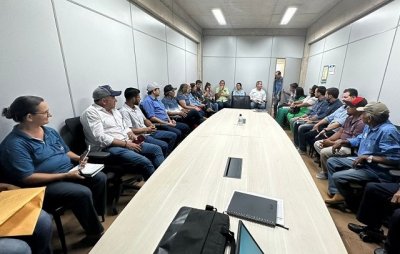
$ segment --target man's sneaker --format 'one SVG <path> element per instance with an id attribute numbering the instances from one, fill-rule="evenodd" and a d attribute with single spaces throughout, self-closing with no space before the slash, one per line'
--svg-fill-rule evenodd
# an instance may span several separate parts
<path id="1" fill-rule="evenodd" d="M 322 172 L 322 171 L 316 174 L 316 178 L 322 180 L 327 180 L 328 178 L 328 174 L 326 172 Z"/>

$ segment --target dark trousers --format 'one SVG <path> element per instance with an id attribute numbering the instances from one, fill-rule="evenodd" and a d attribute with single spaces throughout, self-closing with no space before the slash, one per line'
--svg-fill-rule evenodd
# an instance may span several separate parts
<path id="1" fill-rule="evenodd" d="M 385 244 L 385 248 L 389 254 L 400 253 L 400 204 L 394 205 L 390 201 L 393 196 L 399 189 L 399 183 L 367 183 L 360 206 L 358 211 L 357 218 L 359 221 L 372 228 L 378 229 L 381 227 L 383 219 L 389 214 L 393 214 L 390 221 L 387 240 Z"/>
<path id="2" fill-rule="evenodd" d="M 163 152 L 165 158 L 169 154 L 170 154 L 174 147 L 175 143 L 177 139 L 177 135 L 173 132 L 160 130 L 158 130 L 152 134 L 148 136 L 146 136 L 146 142 L 152 143 L 160 146 Z"/>
<path id="3" fill-rule="evenodd" d="M 231 105 L 230 101 L 225 101 L 227 102 L 217 102 L 219 110 L 225 108 L 230 108 L 231 106 Z"/>
<path id="4" fill-rule="evenodd" d="M 50 212 L 58 207 L 63 206 L 70 208 L 87 234 L 90 235 L 96 235 L 101 233 L 104 229 L 99 220 L 98 215 L 105 215 L 106 197 L 106 184 L 107 178 L 105 174 L 100 172 L 93 177 L 77 182 L 71 182 L 61 181 L 48 184 L 45 191 L 45 196 L 43 205 L 43 209 Z"/>
<path id="5" fill-rule="evenodd" d="M 204 111 L 198 111 L 193 109 L 188 112 L 186 117 L 178 119 L 178 121 L 182 122 L 190 126 L 192 129 L 202 123 L 203 118 L 205 115 Z M 204 113 L 199 113 L 202 112 Z"/>

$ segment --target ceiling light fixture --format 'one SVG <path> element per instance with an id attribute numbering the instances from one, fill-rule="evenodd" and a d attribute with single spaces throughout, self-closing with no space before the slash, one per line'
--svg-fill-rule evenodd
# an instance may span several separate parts
<path id="1" fill-rule="evenodd" d="M 212 12 L 217 21 L 218 21 L 219 25 L 226 25 L 226 21 L 222 12 L 221 9 L 212 9 Z"/>
<path id="2" fill-rule="evenodd" d="M 296 13 L 297 9 L 297 7 L 288 7 L 286 10 L 284 15 L 280 23 L 280 25 L 287 25 L 290 21 L 295 13 Z"/>

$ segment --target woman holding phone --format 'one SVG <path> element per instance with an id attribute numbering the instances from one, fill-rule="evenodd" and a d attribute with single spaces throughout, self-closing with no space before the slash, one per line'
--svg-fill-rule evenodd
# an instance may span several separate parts
<path id="1" fill-rule="evenodd" d="M 99 239 L 104 230 L 97 215 L 105 213 L 105 199 L 106 177 L 102 171 L 91 178 L 85 178 L 79 174 L 79 170 L 69 171 L 74 167 L 73 163 L 86 163 L 86 158 L 81 160 L 80 156 L 70 151 L 58 133 L 52 128 L 46 126 L 51 116 L 47 102 L 36 96 L 22 96 L 15 99 L 10 107 L 3 109 L 3 116 L 18 123 L 2 142 L 0 150 L 1 155 L 0 159 L 3 167 L 2 175 L 8 183 L 14 184 L 23 187 L 46 186 L 43 209 L 50 211 L 61 206 L 65 206 L 71 209 L 86 232 L 89 239 Z"/>

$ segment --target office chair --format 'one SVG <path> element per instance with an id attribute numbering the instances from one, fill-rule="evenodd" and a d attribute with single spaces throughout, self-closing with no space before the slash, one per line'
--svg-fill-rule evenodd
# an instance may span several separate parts
<path id="1" fill-rule="evenodd" d="M 246 95 L 244 96 L 232 96 L 231 103 L 231 107 L 234 108 L 244 109 L 248 109 L 252 108 L 250 106 L 251 102 L 250 100 L 250 96 Z"/>

